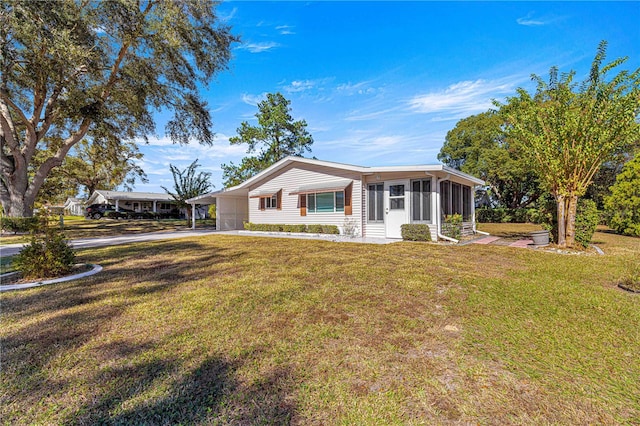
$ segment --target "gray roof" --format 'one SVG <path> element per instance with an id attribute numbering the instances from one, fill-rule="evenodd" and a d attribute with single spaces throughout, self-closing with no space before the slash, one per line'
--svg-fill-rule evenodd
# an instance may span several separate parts
<path id="1" fill-rule="evenodd" d="M 108 200 L 120 200 L 143 201 L 175 201 L 172 196 L 166 193 L 137 192 L 116 191 L 96 190 L 89 199 L 88 203 L 96 198 L 97 194 L 101 195 Z"/>

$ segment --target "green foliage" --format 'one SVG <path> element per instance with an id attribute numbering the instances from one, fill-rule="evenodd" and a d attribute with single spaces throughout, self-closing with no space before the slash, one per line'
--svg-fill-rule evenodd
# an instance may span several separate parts
<path id="1" fill-rule="evenodd" d="M 431 232 L 429 226 L 425 224 L 402 224 L 401 227 L 401 231 L 402 239 L 409 241 L 431 241 Z"/>
<path id="2" fill-rule="evenodd" d="M 36 217 L 12 217 L 2 216 L 0 219 L 0 227 L 3 231 L 8 232 L 19 233 L 31 232 L 37 230 L 40 224 L 40 220 Z"/>
<path id="3" fill-rule="evenodd" d="M 501 105 L 501 112 L 508 121 L 507 136 L 538 172 L 541 184 L 554 196 L 558 204 L 558 244 L 572 246 L 574 237 L 572 233 L 577 205 L 577 199 L 585 194 L 594 177 L 604 162 L 609 161 L 618 153 L 629 149 L 640 137 L 640 125 L 635 121 L 640 105 L 640 68 L 632 72 L 621 71 L 610 79 L 608 75 L 611 70 L 625 62 L 625 57 L 603 66 L 607 44 L 603 41 L 599 46 L 588 78 L 580 83 L 574 82 L 575 71 L 560 74 L 556 66 L 551 68 L 548 82 L 536 75 L 532 76 L 537 84 L 536 93 L 532 96 L 524 89 L 519 88 L 517 96 L 509 98 L 506 105 Z"/>
<path id="4" fill-rule="evenodd" d="M 504 132 L 505 119 L 497 111 L 490 111 L 468 117 L 457 122 L 455 128 L 447 133 L 445 142 L 437 158 L 447 165 L 485 180 L 488 186 L 487 194 L 498 207 L 511 208 L 522 208 L 532 204 L 538 199 L 542 192 L 539 186 L 537 174 L 531 168 L 516 146 L 511 145 Z"/>
<path id="5" fill-rule="evenodd" d="M 61 276 L 69 273 L 73 269 L 75 262 L 75 254 L 72 248 L 67 244 L 63 231 L 58 228 L 49 224 L 49 216 L 45 214 L 38 217 L 40 224 L 37 230 L 32 233 L 30 243 L 23 248 L 20 253 L 13 258 L 13 267 L 21 272 L 23 278 L 48 278 Z"/>
<path id="6" fill-rule="evenodd" d="M 586 199 L 580 199 L 578 202 L 576 220 L 576 242 L 580 244 L 583 247 L 587 247 L 591 241 L 593 235 L 600 220 L 600 215 L 597 209 L 596 203 L 592 200 Z"/>
<path id="7" fill-rule="evenodd" d="M 640 237 L 640 152 L 633 159 L 626 164 L 621 172 L 616 178 L 616 182 L 611 188 L 611 195 L 605 198 L 605 208 L 608 219 L 608 225 L 617 232 L 628 235 Z"/>
<path id="8" fill-rule="evenodd" d="M 257 224 L 248 222 L 244 222 L 244 229 L 251 231 L 274 232 L 285 232 L 304 233 L 327 234 L 339 234 L 339 228 L 334 225 L 312 224 L 308 225 L 302 224 L 292 224 L 288 225 L 284 224 Z"/>
<path id="9" fill-rule="evenodd" d="M 148 135 L 156 133 L 153 115 L 158 109 L 173 111 L 164 130 L 173 142 L 185 144 L 194 139 L 209 146 L 214 142 L 209 108 L 198 92 L 201 87 L 208 85 L 215 75 L 226 68 L 231 56 L 231 45 L 238 40 L 215 14 L 217 4 L 211 0 L 124 2 L 122 1 L 79 2 L 75 1 L 3 1 L 0 5 L 0 32 L 2 89 L 0 93 L 0 134 L 3 140 L 1 181 L 5 186 L 0 198 L 9 216 L 29 216 L 39 190 L 52 169 L 59 166 L 74 145 L 84 138 L 103 147 L 126 146 L 123 141 L 146 140 Z"/>
<path id="10" fill-rule="evenodd" d="M 53 169 L 47 178 L 40 191 L 38 200 L 51 203 L 62 203 L 69 197 L 81 192 L 88 198 L 96 189 L 109 190 L 114 190 L 121 185 L 125 190 L 132 190 L 137 180 L 146 184 L 148 180 L 144 171 L 136 162 L 144 157 L 136 145 L 130 141 L 116 141 L 110 140 L 100 143 L 85 139 L 76 144 L 61 166 Z"/>
<path id="11" fill-rule="evenodd" d="M 476 221 L 479 223 L 541 223 L 543 220 L 543 213 L 537 208 L 519 208 L 515 209 L 501 208 L 492 208 L 484 207 L 475 209 Z"/>
<path id="12" fill-rule="evenodd" d="M 447 236 L 454 239 L 459 240 L 462 234 L 462 224 L 463 220 L 462 215 L 458 214 L 454 214 L 452 215 L 447 215 L 442 226 L 442 231 L 443 235 Z"/>
<path id="13" fill-rule="evenodd" d="M 187 207 L 191 206 L 185 201 L 187 200 L 209 192 L 213 186 L 210 182 L 211 172 L 199 172 L 196 174 L 197 168 L 201 166 L 198 163 L 198 158 L 185 169 L 181 171 L 175 166 L 170 164 L 170 168 L 174 182 L 173 192 L 162 186 L 161 187 L 175 200 L 178 207 Z"/>
<path id="14" fill-rule="evenodd" d="M 294 121 L 291 115 L 290 101 L 279 93 L 268 93 L 267 99 L 258 103 L 259 111 L 256 115 L 258 126 L 252 126 L 245 120 L 237 130 L 238 135 L 230 138 L 231 145 L 242 144 L 248 144 L 247 154 L 258 152 L 257 156 L 244 157 L 240 165 L 236 165 L 232 163 L 222 165 L 223 172 L 224 186 L 229 187 L 237 185 L 287 156 L 301 156 L 306 152 L 310 152 L 313 139 L 306 129 L 307 124 L 305 120 Z"/>

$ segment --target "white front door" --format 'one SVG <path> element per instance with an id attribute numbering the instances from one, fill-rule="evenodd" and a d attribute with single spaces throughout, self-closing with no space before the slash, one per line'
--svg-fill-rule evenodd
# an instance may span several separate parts
<path id="1" fill-rule="evenodd" d="M 385 191 L 385 229 L 387 238 L 402 238 L 401 233 L 401 225 L 408 222 L 408 195 L 409 185 L 408 181 L 386 181 L 384 189 Z"/>

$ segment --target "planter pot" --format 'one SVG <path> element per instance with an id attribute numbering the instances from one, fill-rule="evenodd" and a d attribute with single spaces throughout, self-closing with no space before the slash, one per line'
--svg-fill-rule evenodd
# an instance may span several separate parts
<path id="1" fill-rule="evenodd" d="M 548 245 L 549 243 L 549 231 L 545 230 L 541 230 L 543 231 L 539 231 L 531 232 L 531 237 L 535 246 L 541 246 Z"/>

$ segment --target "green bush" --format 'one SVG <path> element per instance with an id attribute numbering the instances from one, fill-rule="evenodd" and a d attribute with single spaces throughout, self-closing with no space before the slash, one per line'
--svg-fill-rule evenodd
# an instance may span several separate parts
<path id="1" fill-rule="evenodd" d="M 608 226 L 615 230 L 616 232 L 632 236 L 636 236 L 640 237 L 640 152 L 633 159 L 626 163 L 622 170 L 616 178 L 616 182 L 611 188 L 611 195 L 605 198 L 605 208 Z"/>
<path id="2" fill-rule="evenodd" d="M 339 234 L 339 228 L 335 225 L 326 225 L 316 224 L 312 225 L 296 224 L 291 224 L 287 225 L 283 224 L 257 224 L 248 222 L 244 222 L 244 229 L 251 231 L 274 232 L 316 233 L 321 234 Z"/>
<path id="3" fill-rule="evenodd" d="M 475 210 L 476 221 L 479 223 L 540 223 L 544 221 L 544 213 L 541 209 L 533 208 L 520 208 L 516 209 L 498 208 L 493 208 L 483 207 Z"/>
<path id="4" fill-rule="evenodd" d="M 311 233 L 326 234 L 339 234 L 339 228 L 335 225 L 309 224 L 311 225 L 307 225 L 307 232 Z"/>
<path id="5" fill-rule="evenodd" d="M 13 266 L 20 271 L 24 278 L 48 278 L 61 276 L 67 274 L 72 271 L 75 263 L 75 254 L 72 248 L 67 244 L 63 231 L 55 227 L 49 226 L 48 216 L 44 215 L 40 219 L 39 227 L 32 234 L 30 243 L 23 248 L 20 253 L 13 258 Z"/>
<path id="6" fill-rule="evenodd" d="M 579 199 L 578 201 L 575 227 L 575 241 L 584 247 L 587 247 L 591 241 L 593 235 L 600 219 L 600 215 L 597 209 L 597 205 L 594 201 L 587 199 Z"/>
<path id="7" fill-rule="evenodd" d="M 307 229 L 306 225 L 302 224 L 296 224 L 294 225 L 282 225 L 282 228 L 283 232 L 298 233 L 306 233 Z"/>
<path id="8" fill-rule="evenodd" d="M 38 227 L 40 223 L 38 217 L 0 217 L 0 226 L 3 231 L 13 232 L 14 234 L 19 232 L 24 233 L 35 231 Z"/>
<path id="9" fill-rule="evenodd" d="M 429 226 L 425 224 L 402 224 L 401 227 L 401 233 L 403 240 L 410 241 L 431 241 L 431 232 Z"/>
<path id="10" fill-rule="evenodd" d="M 451 215 L 447 215 L 442 226 L 442 231 L 444 235 L 457 240 L 461 239 L 462 229 L 462 224 L 463 220 L 462 215 L 458 214 Z"/>

